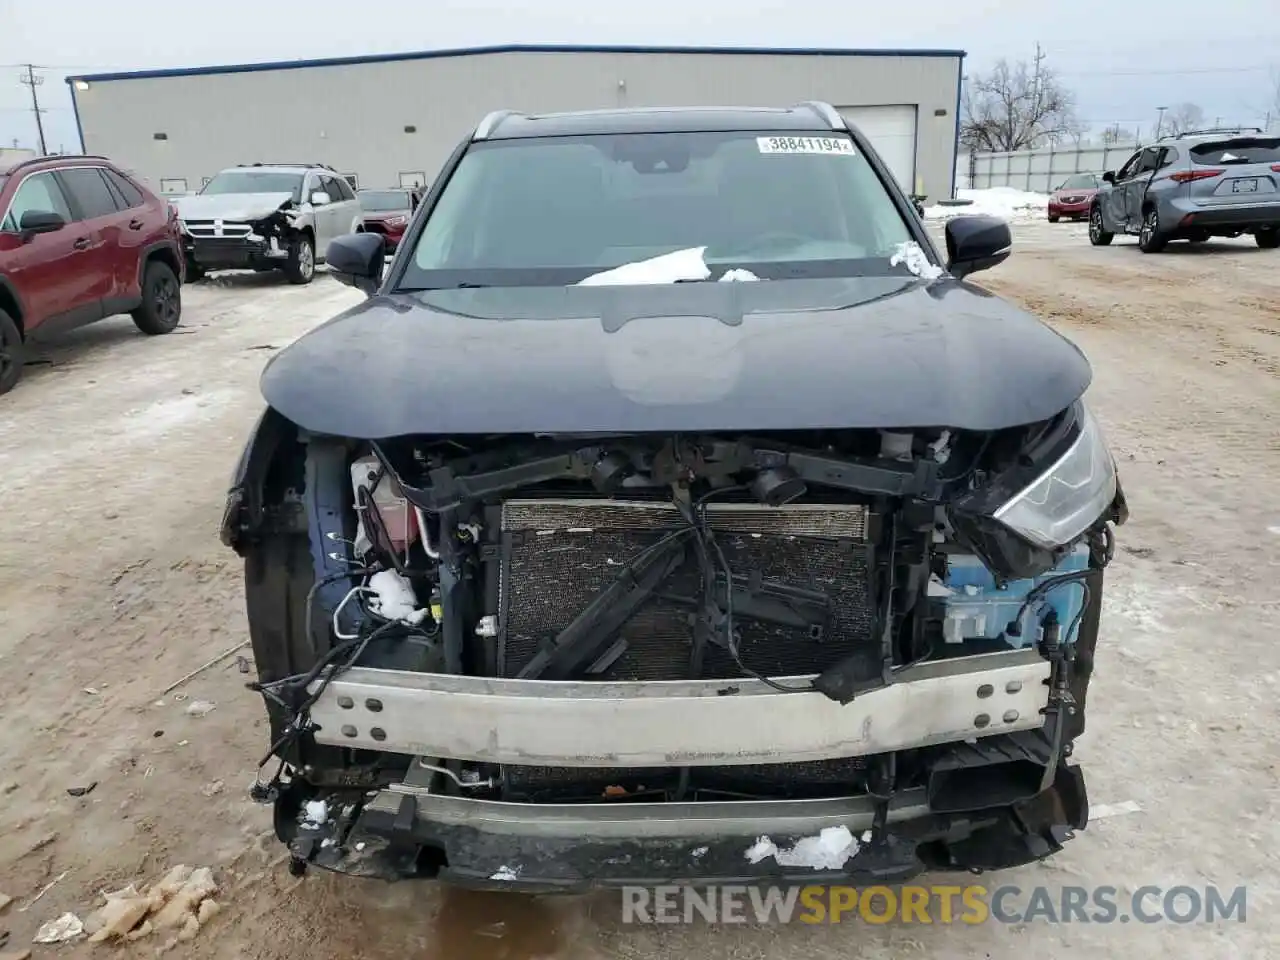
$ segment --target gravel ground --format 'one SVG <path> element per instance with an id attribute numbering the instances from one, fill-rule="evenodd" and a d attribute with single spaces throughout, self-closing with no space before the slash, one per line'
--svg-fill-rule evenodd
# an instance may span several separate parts
<path id="1" fill-rule="evenodd" d="M 1096 367 L 1091 397 L 1118 455 L 1133 514 L 1111 575 L 1087 732 L 1079 746 L 1094 803 L 1135 803 L 1139 811 L 1098 821 L 1051 862 L 998 877 L 1021 886 L 1249 885 L 1247 923 L 792 927 L 623 926 L 615 896 L 539 899 L 286 874 L 265 811 L 244 794 L 266 734 L 261 710 L 234 658 L 166 697 L 166 686 L 245 636 L 239 564 L 215 539 L 227 476 L 259 405 L 255 379 L 268 356 L 360 295 L 322 276 L 307 289 L 283 285 L 274 276 L 238 275 L 187 287 L 184 325 L 169 337 L 143 338 L 124 317 L 82 330 L 39 357 L 18 389 L 0 401 L 0 492 L 6 507 L 0 553 L 0 677 L 0 892 L 17 900 L 0 917 L 14 948 L 28 944 L 38 925 L 66 911 L 87 914 L 100 891 L 155 876 L 174 863 L 213 866 L 224 884 L 224 912 L 175 956 L 252 958 L 471 958 L 719 956 L 744 958 L 1057 957 L 1276 956 L 1280 943 L 1273 851 L 1280 845 L 1277 763 L 1280 675 L 1271 628 L 1280 608 L 1272 578 L 1280 568 L 1280 285 L 1280 256 L 1242 241 L 1173 246 L 1162 256 L 1145 256 L 1123 238 L 1107 249 L 1089 248 L 1081 225 L 1018 224 L 1018 253 L 980 282 L 1034 310 L 1082 346 Z M 34 947 L 41 956 L 87 956 L 95 947 Z M 152 956 L 153 942 L 120 950 L 125 956 Z M 201 717 L 187 712 L 198 699 L 216 706 Z M 61 877 L 29 911 L 25 901 Z M 77 799 L 67 790 L 97 786 Z"/>

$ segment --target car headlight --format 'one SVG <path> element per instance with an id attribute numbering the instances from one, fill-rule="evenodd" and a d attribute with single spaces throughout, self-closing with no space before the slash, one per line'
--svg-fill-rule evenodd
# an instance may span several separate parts
<path id="1" fill-rule="evenodd" d="M 996 519 L 1038 545 L 1052 549 L 1071 542 L 1096 522 L 1114 501 L 1117 491 L 1116 465 L 1097 422 L 1082 402 L 1081 407 L 1080 433 L 1067 451 L 1037 479 L 993 513 Z"/>

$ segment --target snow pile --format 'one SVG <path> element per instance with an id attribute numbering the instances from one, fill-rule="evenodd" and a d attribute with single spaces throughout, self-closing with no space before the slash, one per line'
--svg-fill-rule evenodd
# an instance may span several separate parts
<path id="1" fill-rule="evenodd" d="M 846 826 L 824 828 L 817 836 L 801 838 L 790 849 L 781 849 L 767 836 L 762 836 L 746 851 L 746 859 L 754 865 L 772 856 L 781 867 L 807 867 L 815 869 L 833 870 L 842 868 L 847 860 L 858 852 L 859 844 Z"/>
<path id="2" fill-rule="evenodd" d="M 922 248 L 913 241 L 908 241 L 898 245 L 896 251 L 890 260 L 890 265 L 895 266 L 901 264 L 905 265 L 910 272 L 916 276 L 929 281 L 936 280 L 946 272 L 943 268 L 931 262 Z"/>
<path id="3" fill-rule="evenodd" d="M 628 263 L 587 277 L 578 283 L 583 286 L 660 284 L 709 279 L 710 271 L 704 260 L 706 246 L 677 251 L 645 260 Z"/>
<path id="4" fill-rule="evenodd" d="M 113 940 L 134 941 L 155 933 L 169 936 L 161 951 L 181 941 L 189 941 L 220 909 L 220 904 L 212 898 L 219 890 L 210 868 L 193 869 L 179 864 L 154 884 L 141 890 L 132 884 L 120 890 L 104 894 L 105 903 L 83 925 L 83 932 L 89 934 L 89 943 Z"/>
<path id="5" fill-rule="evenodd" d="M 932 205 L 925 209 L 925 218 L 931 220 L 946 220 L 957 216 L 974 215 L 988 215 L 1010 220 L 1040 219 L 1046 215 L 1048 195 L 1024 191 L 1009 187 L 997 187 L 984 189 L 957 189 L 957 199 L 973 201 L 967 204 L 954 206 Z"/>

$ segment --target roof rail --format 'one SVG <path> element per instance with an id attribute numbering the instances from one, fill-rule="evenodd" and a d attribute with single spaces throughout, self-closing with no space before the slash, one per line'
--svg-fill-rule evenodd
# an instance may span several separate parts
<path id="1" fill-rule="evenodd" d="M 115 162 L 110 158 L 102 155 L 84 154 L 50 154 L 18 161 L 11 166 L 2 168 L 6 173 L 13 173 L 27 166 L 53 161 L 72 160 L 93 160 L 109 162 Z"/>
<path id="2" fill-rule="evenodd" d="M 237 164 L 236 167 L 292 167 L 324 169 L 332 171 L 336 170 L 330 165 L 321 163 L 307 162 L 254 162 Z"/>
<path id="3" fill-rule="evenodd" d="M 1228 134 L 1264 134 L 1263 130 L 1258 127 L 1215 127 L 1189 130 L 1174 134 L 1168 134 L 1157 138 L 1161 141 L 1203 136 L 1212 136 Z"/>
<path id="4" fill-rule="evenodd" d="M 514 111 L 505 109 L 492 111 L 485 116 L 475 130 L 472 137 L 473 140 L 485 140 L 493 134 L 502 121 L 512 116 L 520 116 L 524 115 Z"/>
<path id="5" fill-rule="evenodd" d="M 821 101 L 811 100 L 802 102 L 796 105 L 797 108 L 801 107 L 811 109 L 819 115 L 824 122 L 828 124 L 833 131 L 848 131 L 848 123 L 831 104 Z"/>

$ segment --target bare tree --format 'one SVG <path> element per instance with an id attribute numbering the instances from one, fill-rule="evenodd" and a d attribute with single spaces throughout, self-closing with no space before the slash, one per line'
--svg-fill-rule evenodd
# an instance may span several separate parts
<path id="1" fill-rule="evenodd" d="M 1058 143 L 1074 136 L 1082 128 L 1076 119 L 1074 96 L 1061 82 L 1053 70 L 1041 64 L 1034 71 L 1024 60 L 1012 65 L 1002 58 L 988 73 L 966 77 L 963 84 L 961 142 L 972 151 L 1014 151 L 1047 143 Z"/>
<path id="2" fill-rule="evenodd" d="M 1171 108 L 1166 115 L 1163 126 L 1164 132 L 1175 136 L 1179 136 L 1189 131 L 1204 127 L 1204 112 L 1202 108 L 1194 103 L 1185 102 Z"/>
<path id="3" fill-rule="evenodd" d="M 1136 143 L 1139 138 L 1137 133 L 1130 129 L 1121 127 L 1117 124 L 1104 129 L 1101 134 L 1101 139 L 1103 143 L 1108 145 L 1120 143 L 1127 144 Z"/>

